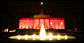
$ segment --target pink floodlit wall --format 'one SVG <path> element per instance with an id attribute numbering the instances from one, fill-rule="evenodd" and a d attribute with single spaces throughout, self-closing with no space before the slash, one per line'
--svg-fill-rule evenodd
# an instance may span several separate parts
<path id="1" fill-rule="evenodd" d="M 49 19 L 45 19 L 45 24 L 44 22 L 45 26 L 45 29 L 49 29 Z"/>
<path id="2" fill-rule="evenodd" d="M 39 24 L 39 19 L 35 19 L 34 22 L 34 27 L 33 25 L 34 29 L 39 29 L 40 27 L 39 26 L 40 22 Z"/>
<path id="3" fill-rule="evenodd" d="M 65 25 L 64 20 L 63 18 L 56 18 L 44 19 L 39 19 L 27 18 L 23 18 L 19 20 L 19 29 L 40 29 L 41 28 L 41 24 L 43 24 L 46 30 L 47 29 L 65 29 Z"/>

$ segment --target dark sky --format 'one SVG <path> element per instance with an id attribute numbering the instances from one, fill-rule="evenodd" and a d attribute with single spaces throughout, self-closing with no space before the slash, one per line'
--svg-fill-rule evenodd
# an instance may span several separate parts
<path id="1" fill-rule="evenodd" d="M 72 28 L 75 27 L 82 28 L 83 24 L 83 2 L 81 1 L 44 1 L 44 6 L 43 10 L 46 15 L 51 15 L 51 17 L 57 18 L 61 17 L 65 18 L 65 21 L 66 27 Z M 39 7 L 41 7 L 40 2 L 41 1 L 2 1 L 1 6 L 2 13 L 1 16 L 1 24 L 2 26 L 1 27 L 7 26 L 14 27 L 18 27 L 18 23 L 20 18 L 26 17 L 29 18 L 34 16 L 32 15 L 36 15 L 40 13 L 41 8 Z"/>

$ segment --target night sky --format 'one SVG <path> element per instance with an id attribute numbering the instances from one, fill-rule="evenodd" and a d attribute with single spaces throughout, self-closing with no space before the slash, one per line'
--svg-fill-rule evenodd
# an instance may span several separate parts
<path id="1" fill-rule="evenodd" d="M 72 28 L 76 27 L 80 29 L 82 29 L 83 25 L 83 2 L 81 1 L 44 1 L 43 13 L 46 15 L 50 15 L 51 17 L 58 18 L 63 18 L 61 17 L 65 18 L 66 29 L 67 28 Z M 1 13 L 3 14 L 0 15 L 1 17 L 1 28 L 7 27 L 14 28 L 18 28 L 19 23 L 19 19 L 24 17 L 25 18 L 30 18 L 34 16 L 32 15 L 36 15 L 40 14 L 40 13 L 41 8 L 40 1 L 2 1 L 1 6 Z"/>

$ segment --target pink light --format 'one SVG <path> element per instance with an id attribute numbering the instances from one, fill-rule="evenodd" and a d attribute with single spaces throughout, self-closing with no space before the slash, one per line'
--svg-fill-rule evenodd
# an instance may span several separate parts
<path id="1" fill-rule="evenodd" d="M 49 19 L 45 19 L 45 28 L 49 29 Z"/>
<path id="2" fill-rule="evenodd" d="M 37 19 L 27 18 L 23 18 L 19 20 L 19 29 L 24 29 L 22 28 L 30 29 L 28 28 L 33 29 L 35 28 L 36 30 L 37 28 L 40 29 L 41 28 L 41 24 L 43 24 L 47 30 L 48 29 L 52 28 L 55 29 L 65 29 L 64 18 L 56 18 L 44 19 Z"/>
<path id="3" fill-rule="evenodd" d="M 41 24 L 45 25 L 44 24 L 44 19 L 40 19 L 40 27 L 41 29 Z"/>
<path id="4" fill-rule="evenodd" d="M 34 24 L 36 29 L 39 28 L 39 19 L 35 19 L 35 20 Z"/>
<path id="5" fill-rule="evenodd" d="M 50 18 L 50 23 L 53 23 L 51 24 L 50 24 L 50 28 L 54 28 L 54 18 Z"/>

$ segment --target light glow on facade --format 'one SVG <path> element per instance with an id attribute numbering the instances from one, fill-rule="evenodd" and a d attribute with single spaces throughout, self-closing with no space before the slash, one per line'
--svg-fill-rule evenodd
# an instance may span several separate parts
<path id="1" fill-rule="evenodd" d="M 46 30 L 47 29 L 51 29 L 49 28 L 56 29 L 65 29 L 64 20 L 64 19 L 53 18 L 47 19 L 40 19 L 28 18 L 23 18 L 19 20 L 19 29 L 40 29 L 41 28 L 41 24 L 43 24 Z"/>
<path id="2" fill-rule="evenodd" d="M 45 29 L 65 29 L 65 27 L 64 18 L 52 18 L 48 15 L 40 14 L 38 15 L 34 15 L 33 18 L 21 18 L 19 21 L 19 29 L 41 29 L 41 24 L 43 24 Z"/>

